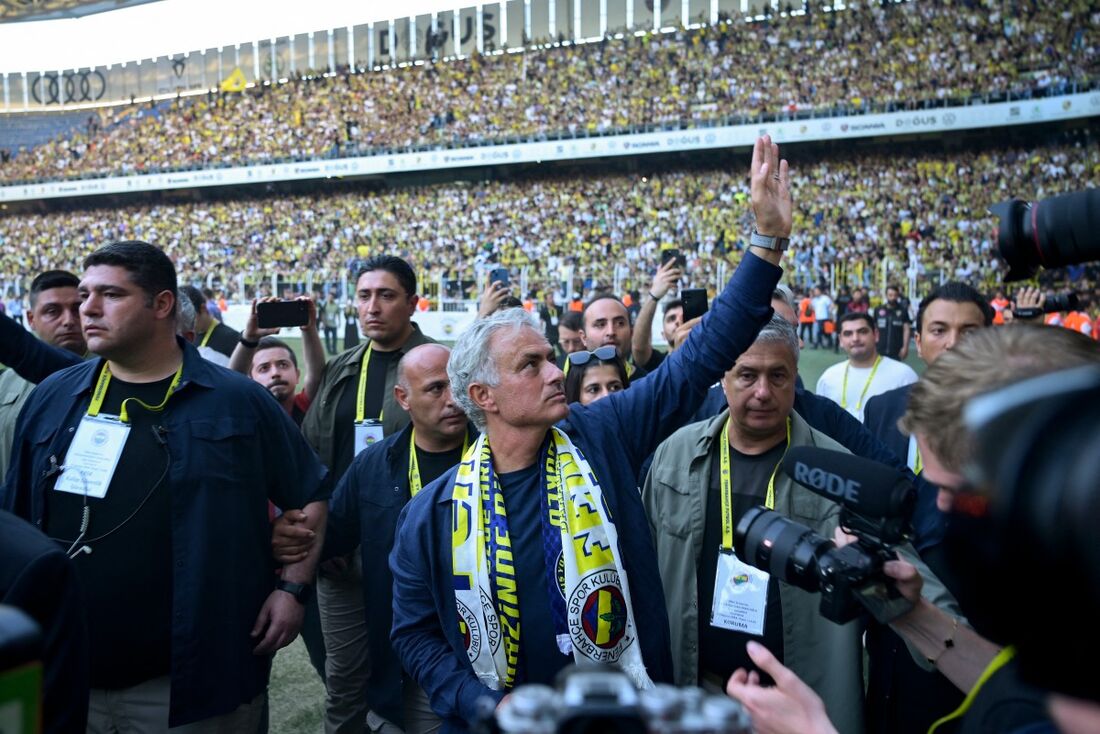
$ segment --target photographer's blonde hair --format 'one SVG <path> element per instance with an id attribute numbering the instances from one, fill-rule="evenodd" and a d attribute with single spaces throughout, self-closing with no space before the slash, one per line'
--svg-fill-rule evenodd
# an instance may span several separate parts
<path id="1" fill-rule="evenodd" d="M 1060 327 L 1024 324 L 978 329 L 969 333 L 952 349 L 940 355 L 912 388 L 906 413 L 898 423 L 904 433 L 922 435 L 945 468 L 958 473 L 972 456 L 972 442 L 963 420 L 964 407 L 974 397 L 1028 378 L 1078 366 L 1100 363 L 1100 344 L 1080 333 Z"/>

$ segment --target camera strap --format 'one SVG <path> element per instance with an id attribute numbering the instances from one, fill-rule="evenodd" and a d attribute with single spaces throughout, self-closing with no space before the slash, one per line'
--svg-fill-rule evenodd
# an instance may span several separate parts
<path id="1" fill-rule="evenodd" d="M 732 516 L 732 483 L 729 440 L 728 435 L 732 419 L 728 418 L 722 431 L 720 446 L 720 483 L 722 534 L 722 549 L 732 551 L 734 547 L 734 520 Z M 789 416 L 786 420 L 786 446 L 769 479 L 765 500 L 765 506 L 771 511 L 775 506 L 775 495 L 774 486 L 777 473 L 790 446 L 791 440 L 791 420 Z"/>

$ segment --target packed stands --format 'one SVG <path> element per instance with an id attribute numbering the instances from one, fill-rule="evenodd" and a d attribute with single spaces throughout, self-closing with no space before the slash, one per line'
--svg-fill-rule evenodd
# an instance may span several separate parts
<path id="1" fill-rule="evenodd" d="M 259 284 L 275 272 L 304 283 L 308 271 L 316 284 L 341 282 L 354 259 L 384 252 L 408 257 L 428 279 L 474 279 L 479 267 L 495 261 L 527 274 L 532 288 L 559 281 L 563 267 L 574 266 L 578 281 L 611 285 L 616 264 L 627 269 L 622 288 L 645 288 L 663 243 L 674 243 L 687 253 L 691 283 L 712 288 L 723 253 L 735 262 L 749 228 L 748 182 L 738 171 L 709 170 L 666 171 L 653 175 L 581 175 L 468 185 L 455 183 L 372 193 L 357 191 L 315 196 L 270 197 L 73 210 L 45 214 L 0 216 L 0 276 L 10 280 L 51 267 L 79 269 L 82 256 L 114 239 L 140 238 L 165 247 L 186 279 L 202 280 L 211 275 L 231 287 L 240 273 Z M 799 159 L 797 150 L 791 151 L 796 211 L 790 282 L 830 282 L 836 268 L 837 283 L 878 284 L 883 260 L 891 261 L 891 277 L 899 277 L 913 261 L 916 275 L 937 282 L 939 274 L 989 285 L 999 277 L 991 250 L 994 225 L 988 205 L 1011 197 L 1038 198 L 1100 184 L 1100 146 L 1087 134 L 1068 142 L 1025 150 L 1006 148 L 906 155 L 868 154 Z"/>
<path id="2" fill-rule="evenodd" d="M 360 154 L 419 146 L 450 147 L 491 141 L 608 134 L 645 129 L 742 122 L 762 116 L 849 113 L 1067 92 L 1094 84 L 1100 62 L 1100 10 L 1087 0 L 1070 0 L 1055 7 L 1033 0 L 969 0 L 958 5 L 924 1 L 850 8 L 839 12 L 722 23 L 690 31 L 606 40 L 600 43 L 532 49 L 524 53 L 482 57 L 385 70 L 312 77 L 235 93 L 180 100 L 162 114 L 133 114 L 124 122 L 90 134 L 78 131 L 21 152 L 0 167 L 0 183 L 246 164 Z"/>

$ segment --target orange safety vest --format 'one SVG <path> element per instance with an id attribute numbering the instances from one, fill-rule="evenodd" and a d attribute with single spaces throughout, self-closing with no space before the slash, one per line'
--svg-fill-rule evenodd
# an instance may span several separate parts
<path id="1" fill-rule="evenodd" d="M 425 297 L 420 297 L 418 300 L 417 307 L 419 311 L 424 312 L 429 310 L 431 306 L 431 300 Z"/>
<path id="2" fill-rule="evenodd" d="M 813 324 L 815 320 L 814 312 L 811 299 L 807 297 L 802 299 L 800 303 L 799 319 L 800 323 Z"/>
<path id="3" fill-rule="evenodd" d="M 993 321 L 993 324 L 998 325 L 1002 325 L 1005 323 L 1003 313 L 1004 309 L 1009 308 L 1010 303 L 1007 299 L 1001 298 L 1003 299 L 993 299 L 990 303 L 995 313 Z"/>
<path id="4" fill-rule="evenodd" d="M 1086 324 L 1091 330 L 1091 321 L 1087 315 L 1079 311 L 1068 312 L 1062 324 L 1066 328 L 1082 333 L 1086 333 Z"/>

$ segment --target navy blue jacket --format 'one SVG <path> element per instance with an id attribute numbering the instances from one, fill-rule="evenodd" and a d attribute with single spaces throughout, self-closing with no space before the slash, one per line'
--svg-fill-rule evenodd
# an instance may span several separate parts
<path id="1" fill-rule="evenodd" d="M 670 683 L 672 674 L 669 632 L 656 556 L 636 481 L 639 467 L 663 439 L 689 421 L 707 391 L 752 343 L 771 315 L 770 298 L 782 270 L 749 253 L 723 292 L 682 347 L 671 354 L 656 371 L 631 384 L 630 388 L 585 407 L 571 404 L 569 417 L 559 425 L 585 454 L 599 480 L 606 505 L 618 529 L 621 559 L 629 585 L 642 656 L 651 679 Z M 427 693 L 433 710 L 445 720 L 445 731 L 461 731 L 477 717 L 479 698 L 501 699 L 505 692 L 489 690 L 473 673 L 458 626 L 452 574 L 452 484 L 457 470 L 452 470 L 426 487 L 403 510 L 390 563 L 394 578 L 394 623 L 391 638 L 395 652 L 407 670 Z"/>
<path id="2" fill-rule="evenodd" d="M 909 437 L 903 434 L 898 427 L 898 421 L 905 413 L 912 385 L 907 385 L 883 393 L 870 399 L 865 408 L 864 424 L 868 430 L 904 463 L 908 457 Z M 936 503 L 939 488 L 917 475 L 915 481 L 918 497 L 913 516 L 914 534 L 913 546 L 923 554 L 929 549 L 942 543 L 946 529 L 947 516 L 939 510 Z"/>
<path id="3" fill-rule="evenodd" d="M 393 580 L 387 559 L 393 546 L 400 512 L 409 499 L 408 467 L 410 438 L 413 427 L 410 423 L 402 430 L 367 448 L 357 456 L 339 482 L 330 501 L 323 558 L 346 555 L 359 546 L 362 566 L 362 588 L 367 618 L 367 633 L 371 674 L 367 689 L 367 698 L 373 711 L 403 729 L 402 681 L 403 670 L 390 642 Z M 470 441 L 475 441 L 479 433 L 470 425 Z"/>
<path id="4" fill-rule="evenodd" d="M 230 712 L 266 689 L 271 657 L 253 655 L 252 627 L 275 582 L 275 565 L 271 555 L 267 500 L 286 510 L 324 499 L 326 471 L 288 416 L 263 388 L 245 377 L 205 361 L 193 346 L 176 338 L 183 351 L 182 382 L 162 415 L 171 461 L 167 481 L 172 500 L 173 601 L 170 726 L 176 726 Z M 86 412 L 103 360 L 97 357 L 51 375 L 30 395 L 17 424 L 11 467 L 0 494 L 0 506 L 43 528 L 53 479 L 48 470 L 53 460 L 62 463 L 75 429 Z"/>
<path id="5" fill-rule="evenodd" d="M 39 339 L 32 333 L 6 315 L 0 314 L 0 362 L 15 371 L 20 377 L 36 385 L 55 372 L 81 363 L 83 358 L 67 350 L 56 347 Z"/>

